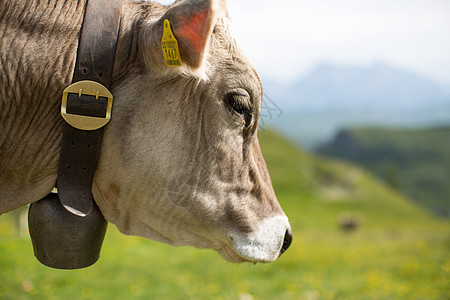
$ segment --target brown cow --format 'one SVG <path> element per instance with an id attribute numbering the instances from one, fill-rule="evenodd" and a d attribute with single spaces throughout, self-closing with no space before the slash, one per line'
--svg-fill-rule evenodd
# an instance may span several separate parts
<path id="1" fill-rule="evenodd" d="M 96 202 L 107 220 L 115 224 L 123 233 L 141 236 L 164 243 L 214 249 L 229 261 L 271 262 L 277 258 L 290 242 L 290 225 L 275 196 L 256 135 L 262 98 L 261 84 L 256 71 L 235 43 L 224 1 L 214 0 L 183 0 L 169 7 L 154 3 L 127 1 L 123 3 L 122 18 L 111 87 L 114 102 L 111 122 L 106 126 L 92 191 Z M 59 112 L 62 90 L 70 84 L 76 57 L 78 40 L 86 1 L 38 0 L 1 0 L 0 8 L 0 214 L 39 200 L 48 194 L 55 186 L 63 122 Z M 170 20 L 173 32 L 178 41 L 183 65 L 179 67 L 166 67 L 161 44 L 165 19 Z"/>

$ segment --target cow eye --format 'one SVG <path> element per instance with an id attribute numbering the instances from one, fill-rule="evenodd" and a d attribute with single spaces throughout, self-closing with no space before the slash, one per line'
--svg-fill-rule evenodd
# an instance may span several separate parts
<path id="1" fill-rule="evenodd" d="M 245 128 L 251 125 L 252 117 L 250 106 L 250 97 L 247 93 L 241 92 L 231 92 L 226 95 L 225 100 L 226 103 L 230 109 L 237 117 L 241 118 Z"/>

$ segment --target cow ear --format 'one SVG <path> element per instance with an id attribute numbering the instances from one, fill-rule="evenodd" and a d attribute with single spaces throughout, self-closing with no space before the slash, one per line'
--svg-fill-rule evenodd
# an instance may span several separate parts
<path id="1" fill-rule="evenodd" d="M 209 43 L 216 20 L 220 12 L 220 6 L 217 0 L 185 0 L 179 2 L 172 6 L 158 22 L 159 30 L 162 35 L 162 39 L 169 38 L 170 32 L 172 33 L 177 42 L 182 64 L 187 66 L 195 70 L 201 68 L 206 57 Z M 165 57 L 166 65 L 170 66 L 167 56 Z M 162 47 L 162 51 L 168 51 Z M 172 51 L 177 50 L 172 48 Z"/>

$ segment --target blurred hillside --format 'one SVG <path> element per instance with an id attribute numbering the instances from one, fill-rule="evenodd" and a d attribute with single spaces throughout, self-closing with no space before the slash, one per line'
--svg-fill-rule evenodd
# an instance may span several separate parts
<path id="1" fill-rule="evenodd" d="M 450 127 L 438 128 L 415 130 L 376 129 L 350 129 L 341 131 L 332 141 L 320 147 L 317 153 L 354 162 L 367 168 L 382 178 L 393 187 L 399 189 L 424 206 L 430 208 L 442 216 L 448 216 L 450 209 Z"/>
<path id="2" fill-rule="evenodd" d="M 329 218 L 330 222 L 335 222 L 340 212 L 350 209 L 354 209 L 364 214 L 367 222 L 366 226 L 377 228 L 391 222 L 400 226 L 404 222 L 408 224 L 412 218 L 417 219 L 430 218 L 426 210 L 412 203 L 405 197 L 376 178 L 368 171 L 355 164 L 304 152 L 273 131 L 262 131 L 260 135 L 260 141 L 264 156 L 267 162 L 275 190 L 282 204 L 286 198 L 297 197 L 287 203 L 302 206 L 300 214 L 303 219 L 311 216 L 318 221 Z M 316 212 L 305 212 L 310 204 L 310 208 L 323 210 L 323 216 Z M 310 223 L 317 227 L 316 221 Z"/>
<path id="3" fill-rule="evenodd" d="M 441 86 L 429 79 L 408 71 L 394 68 L 384 64 L 378 64 L 368 68 L 342 67 L 327 65 L 321 65 L 317 67 L 307 76 L 287 85 L 265 82 L 265 92 L 283 112 L 281 117 L 272 119 L 267 122 L 300 145 L 312 150 L 321 144 L 330 140 L 340 129 L 362 125 L 369 126 L 412 127 L 416 128 L 425 126 L 450 125 L 450 89 Z"/>
<path id="4" fill-rule="evenodd" d="M 449 299 L 448 280 L 450 276 L 449 222 L 434 218 L 425 211 L 375 178 L 371 174 L 355 165 L 307 154 L 273 132 L 266 130 L 259 133 L 261 145 L 279 201 L 290 219 L 294 238 L 291 248 L 276 262 L 269 265 L 231 264 L 225 262 L 211 250 L 203 251 L 187 247 L 176 248 L 139 238 L 122 235 L 110 224 L 99 262 L 87 269 L 72 271 L 53 270 L 39 264 L 33 256 L 31 242 L 15 236 L 10 214 L 0 216 L 0 299 L 6 299 L 161 299 L 280 299 L 285 300 L 296 299 Z"/>

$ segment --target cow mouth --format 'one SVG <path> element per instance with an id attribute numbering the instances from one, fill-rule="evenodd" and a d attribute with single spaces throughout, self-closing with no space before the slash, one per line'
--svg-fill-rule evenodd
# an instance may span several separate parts
<path id="1" fill-rule="evenodd" d="M 242 263 L 249 262 L 254 264 L 261 263 L 270 263 L 274 260 L 259 259 L 249 258 L 242 255 L 233 247 L 235 246 L 228 245 L 216 251 L 223 257 L 221 258 L 223 258 L 229 262 L 234 263 Z"/>
<path id="2" fill-rule="evenodd" d="M 246 259 L 237 253 L 237 251 L 233 248 L 235 247 L 229 246 L 228 245 L 223 248 L 219 250 L 218 251 L 219 254 L 226 260 L 232 263 L 236 263 L 253 262 L 253 261 Z"/>

